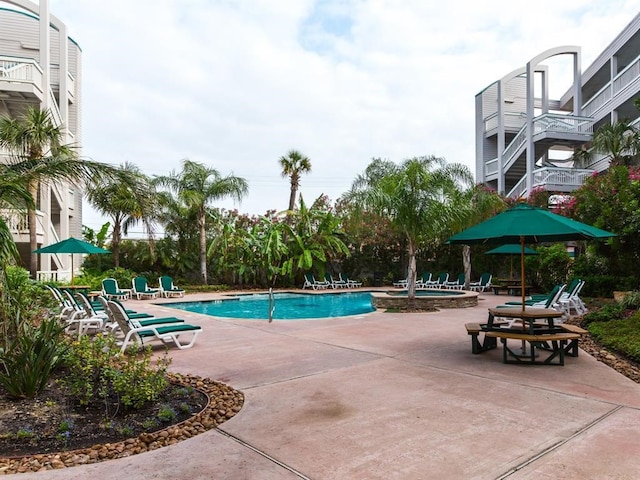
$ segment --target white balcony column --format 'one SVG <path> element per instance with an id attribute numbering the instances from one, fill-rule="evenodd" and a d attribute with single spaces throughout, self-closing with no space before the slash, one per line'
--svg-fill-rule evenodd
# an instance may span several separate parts
<path id="1" fill-rule="evenodd" d="M 610 91 L 610 98 L 613 99 L 615 95 L 614 84 L 614 80 L 617 75 L 618 71 L 618 60 L 617 55 L 613 55 L 610 60 L 610 81 L 608 87 Z"/>
<path id="2" fill-rule="evenodd" d="M 542 103 L 541 105 L 542 113 L 545 114 L 549 113 L 549 109 L 548 74 L 548 70 L 546 69 L 536 70 L 540 74 L 541 82 L 541 99 Z"/>
<path id="3" fill-rule="evenodd" d="M 500 194 L 505 192 L 505 183 L 504 160 L 503 156 L 505 147 L 505 130 L 504 107 L 504 88 L 503 81 L 501 80 L 497 82 L 497 91 L 498 107 L 497 114 L 498 118 L 497 135 L 498 144 L 497 146 L 498 178 L 497 190 Z"/>
<path id="4" fill-rule="evenodd" d="M 528 62 L 526 66 L 526 86 L 527 90 L 526 105 L 526 171 L 525 175 L 526 179 L 526 191 L 531 193 L 533 186 L 533 172 L 535 165 L 535 147 L 533 137 L 534 102 L 535 96 L 535 79 L 533 78 L 535 67 L 531 62 Z"/>
<path id="5" fill-rule="evenodd" d="M 68 52 L 68 39 L 66 26 L 62 25 L 59 29 L 59 52 L 60 57 L 59 74 L 59 109 L 63 124 L 62 126 L 65 137 L 65 143 L 69 143 L 70 139 L 69 135 L 69 115 L 68 111 L 69 101 L 69 80 L 68 73 L 69 69 Z"/>
<path id="6" fill-rule="evenodd" d="M 42 69 L 42 84 L 43 98 L 41 104 L 41 109 L 48 110 L 50 107 L 50 100 L 49 96 L 50 86 L 50 19 L 49 0 L 40 0 L 39 5 L 39 31 L 40 65 Z"/>
<path id="7" fill-rule="evenodd" d="M 582 77 L 581 68 L 581 50 L 578 46 L 573 54 L 573 86 L 572 84 L 573 92 L 573 114 L 576 116 L 582 116 L 582 84 L 581 75 Z"/>

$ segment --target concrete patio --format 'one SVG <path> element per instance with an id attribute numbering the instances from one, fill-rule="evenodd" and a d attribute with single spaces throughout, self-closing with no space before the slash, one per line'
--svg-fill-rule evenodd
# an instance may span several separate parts
<path id="1" fill-rule="evenodd" d="M 145 301 L 128 301 L 128 307 L 163 315 L 176 315 L 205 328 L 191 350 L 172 349 L 172 371 L 209 377 L 229 384 L 245 393 L 243 410 L 221 427 L 170 447 L 123 459 L 35 474 L 19 474 L 23 479 L 166 479 L 419 479 L 636 479 L 640 471 L 640 386 L 581 351 L 578 358 L 567 357 L 565 366 L 526 366 L 501 364 L 501 349 L 474 356 L 463 323 L 486 320 L 487 308 L 506 301 L 507 297 L 483 293 L 477 307 L 418 314 L 375 313 L 347 318 L 275 322 L 221 319 L 181 312 Z M 190 295 L 188 299 L 213 298 L 204 295 Z"/>

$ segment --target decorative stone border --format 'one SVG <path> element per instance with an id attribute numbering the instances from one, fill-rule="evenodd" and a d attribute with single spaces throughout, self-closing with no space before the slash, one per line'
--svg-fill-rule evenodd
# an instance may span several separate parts
<path id="1" fill-rule="evenodd" d="M 125 457 L 153 450 L 177 443 L 214 428 L 234 416 L 242 408 L 244 401 L 244 394 L 225 384 L 208 379 L 194 376 L 171 373 L 166 375 L 170 382 L 187 387 L 192 387 L 208 396 L 208 402 L 204 409 L 189 419 L 156 432 L 141 434 L 137 437 L 110 444 L 100 444 L 92 447 L 55 453 L 33 455 L 21 457 L 10 457 L 0 458 L 0 475 L 43 471 L 99 462 L 107 460 Z"/>
<path id="2" fill-rule="evenodd" d="M 477 306 L 479 293 L 468 291 L 457 291 L 449 295 L 444 295 L 424 296 L 416 295 L 415 300 L 415 308 L 421 311 L 435 311 L 439 308 L 463 308 Z M 375 308 L 382 309 L 406 309 L 407 305 L 407 296 L 399 294 L 399 291 L 391 291 L 387 292 L 371 292 L 372 298 L 372 303 Z M 437 292 L 442 292 L 442 290 L 433 290 Z"/>

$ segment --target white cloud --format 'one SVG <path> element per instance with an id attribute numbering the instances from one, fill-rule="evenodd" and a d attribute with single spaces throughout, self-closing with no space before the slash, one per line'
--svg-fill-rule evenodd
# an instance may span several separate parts
<path id="1" fill-rule="evenodd" d="M 302 179 L 302 193 L 309 201 L 324 192 L 335 200 L 375 156 L 398 161 L 411 156 L 433 154 L 474 168 L 474 97 L 483 88 L 546 49 L 562 45 L 581 45 L 584 69 L 638 13 L 640 2 L 627 0 L 562 2 L 546 0 L 515 8 L 513 1 L 441 2 L 374 0 L 190 0 L 150 0 L 95 2 L 79 0 L 50 0 L 51 12 L 68 25 L 68 32 L 83 49 L 83 145 L 85 154 L 97 160 L 116 164 L 131 160 L 149 174 L 169 174 L 186 157 L 248 179 L 251 193 L 238 209 L 254 214 L 287 207 L 288 181 L 280 177 L 277 159 L 293 147 L 311 158 L 313 171 Z M 102 220 L 88 211 L 84 223 L 97 228 Z"/>

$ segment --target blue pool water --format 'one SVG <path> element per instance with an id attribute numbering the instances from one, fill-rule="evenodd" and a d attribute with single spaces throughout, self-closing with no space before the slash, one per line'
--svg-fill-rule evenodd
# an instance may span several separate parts
<path id="1" fill-rule="evenodd" d="M 375 311 L 371 301 L 371 294 L 366 292 L 359 292 L 355 293 L 315 294 L 280 293 L 274 293 L 275 307 L 273 314 L 273 320 L 288 320 L 335 317 L 363 314 Z M 267 294 L 250 294 L 222 300 L 166 303 L 162 306 L 219 317 L 253 319 L 268 319 L 269 302 Z"/>

